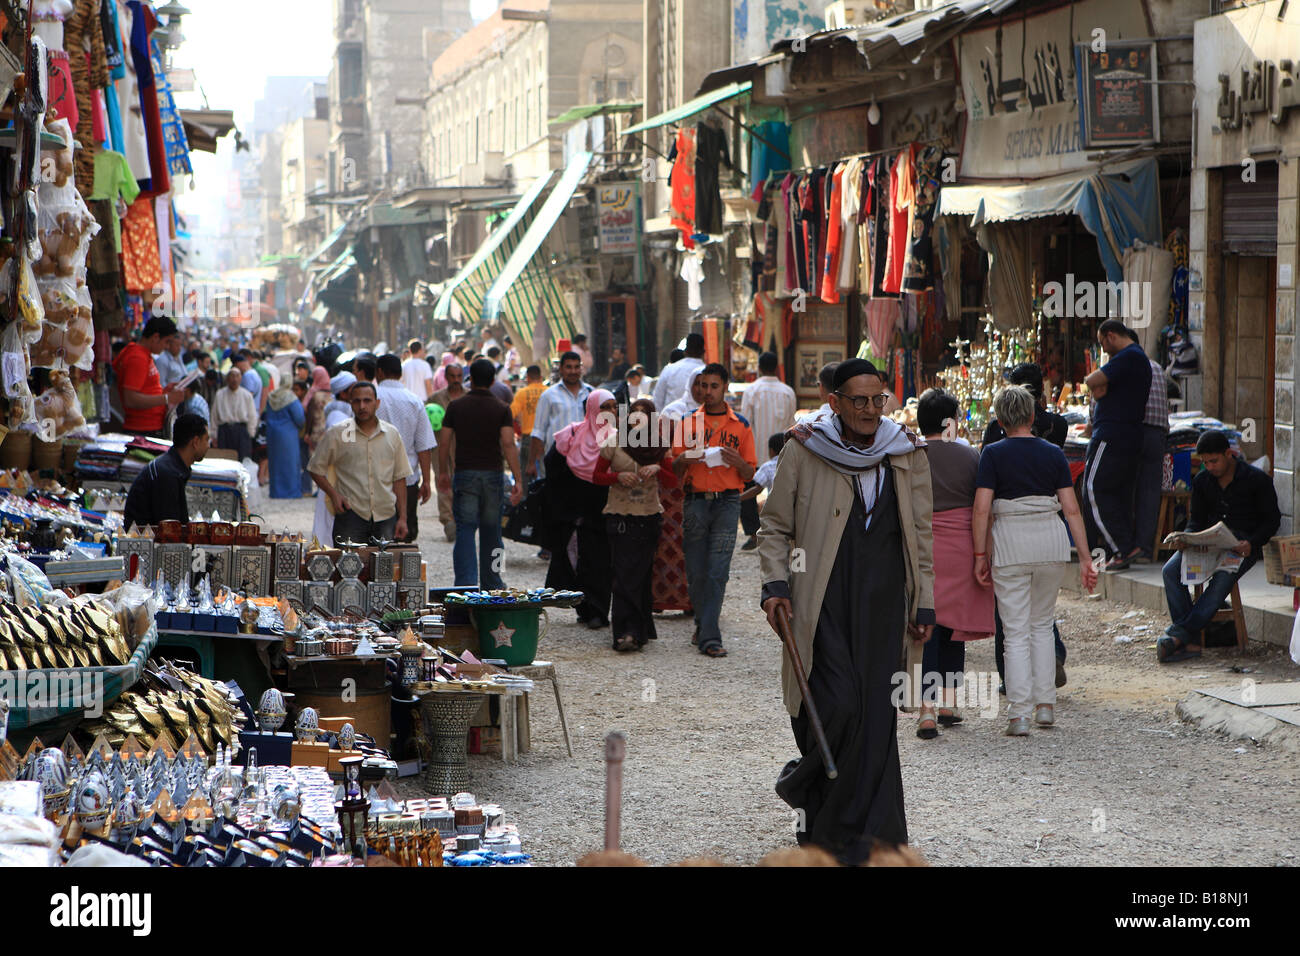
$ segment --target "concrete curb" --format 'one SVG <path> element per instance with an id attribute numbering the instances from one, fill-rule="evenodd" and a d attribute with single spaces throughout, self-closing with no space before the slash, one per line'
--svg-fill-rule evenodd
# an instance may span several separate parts
<path id="1" fill-rule="evenodd" d="M 1255 596 L 1255 571 L 1263 569 L 1253 568 L 1242 580 L 1251 584 L 1243 588 L 1244 613 L 1249 640 L 1288 648 L 1295 613 L 1290 606 L 1291 590 L 1266 586 L 1266 601 Z M 1125 572 L 1099 574 L 1095 593 L 1107 600 L 1131 604 L 1167 615 L 1167 607 L 1159 565 L 1144 565 Z M 1078 571 L 1072 566 L 1063 583 L 1063 589 L 1082 596 L 1078 580 Z"/>
<path id="2" fill-rule="evenodd" d="M 1199 692 L 1193 692 L 1176 706 L 1176 715 L 1185 722 L 1204 730 L 1293 752 L 1300 752 L 1300 728 L 1268 715 L 1266 710 L 1241 706 L 1207 696 Z"/>

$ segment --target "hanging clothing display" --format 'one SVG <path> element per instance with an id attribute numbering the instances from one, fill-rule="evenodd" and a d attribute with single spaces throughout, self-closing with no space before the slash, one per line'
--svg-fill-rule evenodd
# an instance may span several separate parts
<path id="1" fill-rule="evenodd" d="M 931 145 L 921 149 L 916 157 L 914 188 L 909 227 L 909 239 L 903 271 L 902 288 L 909 291 L 929 290 L 933 284 L 933 223 L 940 187 L 938 176 L 943 151 L 937 146 Z"/>
<path id="2" fill-rule="evenodd" d="M 141 182 L 142 191 L 152 196 L 170 192 L 170 175 L 168 170 L 152 56 L 153 45 L 151 35 L 157 22 L 152 8 L 144 5 L 141 0 L 128 0 L 127 4 L 132 13 L 131 35 L 129 43 L 130 61 L 134 69 L 139 102 L 144 123 L 149 171 L 148 179 Z"/>
<path id="3" fill-rule="evenodd" d="M 902 149 L 890 169 L 889 184 L 889 231 L 882 288 L 886 293 L 899 293 L 902 289 L 902 278 L 910 237 L 910 223 L 915 192 L 915 178 L 912 155 L 913 147 Z"/>
<path id="4" fill-rule="evenodd" d="M 112 246 L 116 252 L 121 252 L 121 224 L 118 208 L 119 202 L 124 208 L 135 201 L 140 191 L 138 183 L 134 177 L 125 156 L 110 150 L 102 150 L 93 157 L 94 168 L 93 187 L 87 198 L 109 200 L 111 215 L 109 219 L 99 221 L 110 224 L 111 228 L 103 230 L 110 234 Z"/>
<path id="5" fill-rule="evenodd" d="M 114 146 L 127 157 L 133 176 L 143 184 L 148 182 L 151 174 L 148 141 L 144 116 L 139 109 L 131 108 L 141 103 L 139 84 L 132 58 L 127 52 L 130 46 L 124 41 L 132 34 L 134 15 L 125 0 L 115 0 L 118 8 L 120 25 L 124 42 L 124 62 L 122 74 L 117 83 L 117 95 L 120 102 L 123 129 L 122 146 Z"/>
<path id="6" fill-rule="evenodd" d="M 188 144 L 183 124 L 173 98 L 170 82 L 167 78 L 163 59 L 156 40 L 151 40 L 152 62 L 154 72 L 167 167 L 171 175 L 192 174 L 192 169 Z"/>
<path id="7" fill-rule="evenodd" d="M 65 23 L 65 39 L 71 63 L 72 83 L 76 101 L 76 119 L 71 121 L 77 139 L 83 147 L 76 151 L 74 159 L 75 177 L 78 190 L 87 195 L 92 191 L 94 179 L 94 146 L 99 140 L 95 133 L 96 107 L 93 92 L 105 88 L 110 81 L 100 20 L 101 0 L 76 0 L 74 10 Z"/>
<path id="8" fill-rule="evenodd" d="M 672 225 L 680 231 L 686 249 L 693 249 L 695 244 L 691 237 L 695 231 L 696 209 L 695 152 L 695 130 L 681 127 L 678 131 L 668 158 L 672 164 L 669 180 L 671 192 L 670 208 Z"/>
<path id="9" fill-rule="evenodd" d="M 863 159 L 855 157 L 844 166 L 841 188 L 841 203 L 839 212 L 841 219 L 841 246 L 839 270 L 836 279 L 836 287 L 842 291 L 852 290 L 856 285 L 859 243 L 858 215 L 862 200 L 862 179 Z"/>
<path id="10" fill-rule="evenodd" d="M 139 293 L 156 290 L 161 286 L 162 276 L 156 214 L 153 197 L 140 196 L 130 205 L 122 224 L 122 243 L 123 273 L 126 290 Z"/>
<path id="11" fill-rule="evenodd" d="M 751 198 L 758 202 L 774 172 L 789 170 L 789 125 L 779 121 L 767 121 L 757 125 L 751 132 L 751 149 L 750 156 Z"/>
<path id="12" fill-rule="evenodd" d="M 891 345 L 894 333 L 899 323 L 901 306 L 899 299 L 889 298 L 872 298 L 864 301 L 863 307 L 865 311 L 867 333 L 873 354 L 880 356 L 886 355 Z"/>
<path id="13" fill-rule="evenodd" d="M 126 71 L 118 14 L 118 0 L 102 0 L 100 21 L 110 82 L 104 90 L 104 97 L 108 126 L 108 147 L 122 153 L 126 147 L 117 89 L 115 83 L 125 77 Z"/>
<path id="14" fill-rule="evenodd" d="M 720 235 L 723 230 L 723 210 L 720 189 L 720 165 L 731 167 L 726 135 L 720 128 L 701 122 L 696 128 L 695 161 L 695 220 L 696 232 Z"/>
<path id="15" fill-rule="evenodd" d="M 819 291 L 819 297 L 822 301 L 833 304 L 840 302 L 838 280 L 842 242 L 842 218 L 840 211 L 842 204 L 842 183 L 845 165 L 841 164 L 826 177 L 830 186 L 829 201 L 825 207 L 826 237 Z"/>

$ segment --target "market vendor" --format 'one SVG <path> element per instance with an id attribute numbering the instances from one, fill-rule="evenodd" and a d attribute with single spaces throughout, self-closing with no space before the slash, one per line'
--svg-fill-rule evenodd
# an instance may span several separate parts
<path id="1" fill-rule="evenodd" d="M 1212 430 L 1202 433 L 1195 448 L 1205 468 L 1193 478 L 1188 533 L 1206 530 L 1222 521 L 1239 540 L 1232 550 L 1244 559 L 1236 570 L 1218 570 L 1209 578 L 1201 596 L 1194 603 L 1182 581 L 1182 554 L 1180 549 L 1164 564 L 1163 579 L 1172 623 L 1157 644 L 1157 659 L 1163 664 L 1201 657 L 1202 632 L 1230 593 L 1234 584 L 1258 561 L 1264 545 L 1275 535 L 1282 521 L 1274 484 L 1267 474 L 1235 456 L 1223 431 Z"/>
<path id="2" fill-rule="evenodd" d="M 186 496 L 186 488 L 193 464 L 206 456 L 210 442 L 208 423 L 199 415 L 185 414 L 178 417 L 173 427 L 173 445 L 168 451 L 153 460 L 135 479 L 129 491 L 125 506 L 125 527 L 156 525 L 165 520 L 188 521 L 190 516 Z"/>
<path id="3" fill-rule="evenodd" d="M 128 343 L 113 361 L 113 369 L 117 382 L 122 405 L 125 431 L 132 434 L 154 437 L 161 437 L 168 408 L 181 403 L 187 396 L 186 391 L 171 384 L 165 390 L 155 358 L 161 355 L 179 331 L 173 320 L 164 316 L 155 316 L 146 323 L 138 342 Z"/>

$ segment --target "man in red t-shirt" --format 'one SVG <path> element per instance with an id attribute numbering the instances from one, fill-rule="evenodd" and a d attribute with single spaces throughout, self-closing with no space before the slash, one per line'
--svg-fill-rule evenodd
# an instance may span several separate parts
<path id="1" fill-rule="evenodd" d="M 128 343 L 113 361 L 112 366 L 117 381 L 124 419 L 124 430 L 128 433 L 162 438 L 163 425 L 168 409 L 184 400 L 186 396 L 185 390 L 174 385 L 164 389 L 153 357 L 163 351 L 169 339 L 178 334 L 177 326 L 171 319 L 163 316 L 155 316 L 146 323 L 138 342 Z"/>

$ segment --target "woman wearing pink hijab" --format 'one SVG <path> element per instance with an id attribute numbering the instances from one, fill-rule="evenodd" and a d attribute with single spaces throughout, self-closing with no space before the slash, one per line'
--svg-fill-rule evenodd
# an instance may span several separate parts
<path id="1" fill-rule="evenodd" d="M 445 368 L 456 360 L 456 355 L 449 351 L 442 354 L 440 367 L 435 370 L 433 380 L 435 393 L 447 387 Z"/>
<path id="2" fill-rule="evenodd" d="M 608 628 L 611 596 L 610 555 L 603 513 L 609 488 L 593 483 L 602 444 L 617 438 L 617 403 L 611 391 L 595 388 L 586 399 L 584 420 L 570 425 L 555 433 L 555 444 L 544 460 L 546 483 L 542 512 L 550 523 L 544 531 L 543 545 L 552 553 L 545 586 L 561 590 L 582 590 L 586 600 L 576 608 L 578 620 L 594 631 Z"/>

